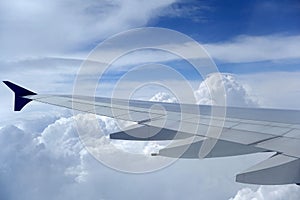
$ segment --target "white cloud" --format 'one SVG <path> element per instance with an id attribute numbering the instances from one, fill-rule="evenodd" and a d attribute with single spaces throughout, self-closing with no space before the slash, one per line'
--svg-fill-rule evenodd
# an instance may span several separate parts
<path id="1" fill-rule="evenodd" d="M 227 62 L 231 63 L 269 61 L 300 59 L 299 47 L 300 45 L 300 35 L 294 35 L 290 36 L 286 35 L 266 35 L 260 36 L 240 35 L 230 40 L 224 41 L 217 43 L 203 43 L 199 42 L 206 51 L 204 52 L 200 52 L 198 45 L 190 41 L 174 41 L 173 43 L 161 44 L 157 44 L 157 49 L 171 49 L 175 52 L 181 52 L 186 58 L 195 59 L 208 58 L 207 52 L 214 59 L 227 63 Z M 136 62 L 140 62 L 140 60 L 155 61 L 165 62 L 175 60 L 180 60 L 177 56 L 169 54 L 163 54 L 158 51 L 148 51 L 144 52 L 137 52 L 121 60 L 126 64 L 131 64 Z M 113 53 L 111 50 L 106 50 L 98 53 L 100 54 L 109 55 Z M 117 51 L 121 49 L 117 48 L 112 51 Z M 145 45 L 148 41 L 144 41 Z"/>
<path id="2" fill-rule="evenodd" d="M 163 14 L 160 11 L 175 2 L 173 0 L 157 1 L 121 1 L 117 0 L 111 1 L 106 1 L 88 0 L 83 3 L 79 0 L 73 1 L 66 0 L 62 1 L 58 0 L 50 0 L 44 1 L 38 0 L 27 3 L 16 0 L 0 2 L 0 13 L 1 23 L 0 27 L 1 33 L 0 42 L 2 46 L 0 52 L 2 58 L 24 56 L 51 55 L 56 55 L 80 49 L 85 49 L 85 47 L 113 34 L 129 29 L 146 25 L 149 20 Z"/>
<path id="3" fill-rule="evenodd" d="M 170 95 L 169 93 L 164 92 L 160 92 L 158 93 L 151 98 L 150 97 L 150 101 L 163 102 L 173 103 L 177 102 L 177 101 L 175 97 Z"/>
<path id="4" fill-rule="evenodd" d="M 250 96 L 257 100 L 257 101 L 261 107 L 267 107 L 287 109 L 300 109 L 300 105 L 298 100 L 300 97 L 300 82 L 299 78 L 300 74 L 299 72 L 265 72 L 263 73 L 258 73 L 238 75 L 240 83 L 246 86 L 246 88 L 251 87 L 251 90 L 248 90 Z"/>
<path id="5" fill-rule="evenodd" d="M 199 104 L 218 105 L 223 105 L 222 99 L 225 97 L 219 95 L 226 95 L 226 104 L 229 106 L 239 106 L 243 107 L 248 106 L 253 107 L 258 105 L 249 95 L 249 94 L 245 87 L 238 81 L 234 75 L 230 74 L 216 74 L 211 74 L 200 84 L 199 89 L 195 91 L 196 100 L 197 99 Z"/>
<path id="6" fill-rule="evenodd" d="M 247 35 L 243 36 L 239 36 L 235 38 L 231 41 L 227 41 L 213 44 L 208 44 L 204 45 L 204 46 L 212 57 L 221 61 L 226 62 L 238 63 L 241 62 L 254 62 L 268 60 L 293 59 L 300 59 L 300 36 L 298 35 L 291 36 L 279 35 L 255 36 L 250 36 Z"/>
<path id="7" fill-rule="evenodd" d="M 0 158 L 0 196 L 4 199 L 10 200 L 29 199 L 33 200 L 42 198 L 46 200 L 49 199 L 72 199 L 76 198 L 85 199 L 132 199 L 136 197 L 136 191 L 140 191 L 139 196 L 144 199 L 153 199 L 162 198 L 166 199 L 183 198 L 188 194 L 191 199 L 201 198 L 218 199 L 222 197 L 231 197 L 240 186 L 233 183 L 233 174 L 258 159 L 251 157 L 245 158 L 228 158 L 231 162 L 225 162 L 222 166 L 229 167 L 233 161 L 236 165 L 225 171 L 220 170 L 218 163 L 225 160 L 218 161 L 213 159 L 205 161 L 181 161 L 163 170 L 148 174 L 134 175 L 117 172 L 102 165 L 93 158 L 83 147 L 77 135 L 75 118 L 80 119 L 82 128 L 100 135 L 100 131 L 106 132 L 115 127 L 110 125 L 112 123 L 100 118 L 99 122 L 100 126 L 96 130 L 88 115 L 80 115 L 73 117 L 62 117 L 53 122 L 45 123 L 45 128 L 39 132 L 33 133 L 31 131 L 35 126 L 40 124 L 39 117 L 37 114 L 31 121 L 24 121 L 24 126 L 19 128 L 13 125 L 6 124 L 0 131 L 0 143 L 1 147 Z M 104 140 L 98 148 L 113 156 L 112 149 L 107 149 L 107 144 Z M 220 185 L 228 184 L 228 182 L 233 184 L 225 189 L 219 189 Z M 211 192 L 218 188 L 219 193 Z M 243 159 L 245 162 L 239 162 Z M 53 118 L 49 115 L 49 119 Z M 44 119 L 46 121 L 52 121 Z"/>
<path id="8" fill-rule="evenodd" d="M 238 192 L 235 197 L 230 199 L 231 200 L 296 200 L 300 199 L 300 191 L 299 186 L 293 185 L 287 185 L 283 186 L 260 186 L 257 190 L 253 190 L 249 188 L 244 188 L 238 191 Z"/>
<path id="9" fill-rule="evenodd" d="M 157 49 L 169 49 L 173 52 L 179 53 L 187 59 L 196 59 L 200 60 L 204 58 L 207 59 L 209 56 L 218 61 L 226 63 L 242 63 L 249 62 L 270 61 L 287 60 L 300 59 L 299 47 L 300 45 L 300 35 L 294 35 L 290 36 L 286 35 L 266 35 L 260 36 L 240 35 L 230 40 L 228 40 L 217 43 L 204 43 L 198 42 L 202 45 L 200 50 L 198 44 L 188 40 L 183 40 L 179 37 L 181 40 L 175 38 L 173 43 L 161 41 L 155 45 L 152 43 Z M 116 64 L 120 66 L 124 65 L 137 64 L 147 61 L 153 62 L 167 62 L 182 59 L 170 52 L 169 53 L 151 50 L 143 50 L 134 52 L 119 59 Z M 145 46 L 149 46 L 149 41 L 145 39 L 141 40 L 140 38 L 129 38 L 125 47 L 121 45 L 115 47 L 111 49 L 98 49 L 97 51 L 98 57 L 102 56 L 106 58 L 119 53 L 132 46 L 135 47 L 135 41 L 138 41 Z M 158 38 L 156 42 L 159 42 Z M 201 50 L 203 47 L 204 51 Z"/>

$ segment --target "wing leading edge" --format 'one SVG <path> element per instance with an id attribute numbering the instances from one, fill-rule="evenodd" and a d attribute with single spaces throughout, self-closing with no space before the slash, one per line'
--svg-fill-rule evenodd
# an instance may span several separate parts
<path id="1" fill-rule="evenodd" d="M 29 101 L 36 101 L 53 105 L 106 116 L 118 119 L 136 122 L 137 124 L 115 133 L 110 134 L 110 139 L 129 140 L 141 140 L 145 141 L 174 140 L 178 141 L 178 145 L 169 146 L 152 155 L 159 156 L 194 159 L 199 157 L 199 152 L 202 144 L 216 141 L 216 144 L 210 153 L 206 155 L 206 158 L 238 155 L 261 152 L 276 152 L 276 155 L 256 165 L 244 172 L 237 175 L 236 179 L 238 182 L 254 184 L 281 184 L 300 183 L 300 111 L 294 110 L 263 109 L 257 108 L 226 108 L 226 119 L 211 116 L 212 106 L 154 102 L 134 100 L 113 99 L 109 98 L 63 95 L 40 95 L 8 81 L 3 82 L 14 92 L 15 98 L 14 111 L 20 111 Z M 206 135 L 208 129 L 221 130 L 221 136 L 216 138 Z M 153 108 L 158 103 L 164 110 Z M 182 143 L 185 140 L 190 140 L 187 144 Z M 194 111 L 200 109 L 200 114 Z M 222 109 L 215 106 L 214 109 Z M 184 110 L 180 109 L 184 106 Z M 195 138 L 192 140 L 188 138 Z"/>

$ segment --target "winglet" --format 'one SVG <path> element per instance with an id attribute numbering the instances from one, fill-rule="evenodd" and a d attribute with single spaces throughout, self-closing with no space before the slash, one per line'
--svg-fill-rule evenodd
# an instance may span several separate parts
<path id="1" fill-rule="evenodd" d="M 14 110 L 16 111 L 20 111 L 25 105 L 31 101 L 33 100 L 29 99 L 28 99 L 24 96 L 32 95 L 36 95 L 36 93 L 35 93 L 17 85 L 9 81 L 3 81 L 3 83 L 7 85 L 14 93 L 15 95 Z"/>

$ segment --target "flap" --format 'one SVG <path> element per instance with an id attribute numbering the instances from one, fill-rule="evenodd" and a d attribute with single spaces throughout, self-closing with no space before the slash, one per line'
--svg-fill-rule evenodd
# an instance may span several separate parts
<path id="1" fill-rule="evenodd" d="M 220 140 L 215 141 L 214 139 L 206 138 L 206 139 L 202 137 L 202 139 L 191 142 L 187 144 L 183 144 L 176 146 L 165 148 L 160 150 L 158 155 L 167 157 L 182 158 L 202 158 L 200 151 L 205 152 L 205 149 L 201 149 L 201 147 L 206 141 L 206 144 L 214 143 L 214 145 L 212 149 L 208 151 L 206 155 L 205 153 L 205 158 L 233 156 L 244 154 L 247 154 L 261 152 L 267 151 L 264 149 L 253 146 L 242 145 L 242 144 Z"/>
<path id="2" fill-rule="evenodd" d="M 130 126 L 127 128 L 121 131 L 114 133 L 110 134 L 110 139 L 128 140 L 145 141 L 155 141 L 164 140 L 183 139 L 188 138 L 193 136 L 192 134 L 184 133 L 173 130 L 162 128 L 154 127 L 149 125 L 135 124 L 137 125 Z"/>
<path id="3" fill-rule="evenodd" d="M 292 184 L 297 183 L 295 184 L 300 184 L 300 159 L 288 156 L 282 154 L 278 154 L 252 167 L 245 172 L 241 173 L 236 176 L 236 180 L 237 182 L 254 184 L 269 185 Z"/>

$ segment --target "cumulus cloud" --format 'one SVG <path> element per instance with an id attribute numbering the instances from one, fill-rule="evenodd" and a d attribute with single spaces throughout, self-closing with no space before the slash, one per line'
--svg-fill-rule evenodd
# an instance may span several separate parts
<path id="1" fill-rule="evenodd" d="M 249 188 L 244 188 L 238 191 L 238 192 L 234 198 L 230 198 L 230 200 L 293 200 L 300 199 L 300 193 L 299 186 L 293 185 L 288 185 L 284 186 L 260 186 L 257 190 L 253 190 Z"/>
<path id="2" fill-rule="evenodd" d="M 16 127 L 13 123 L 2 126 L 0 130 L 0 143 L 1 147 L 0 158 L 0 194 L 1 198 L 9 200 L 30 199 L 30 200 L 41 199 L 72 199 L 76 198 L 83 199 L 119 199 L 121 198 L 132 199 L 136 197 L 136 191 L 141 191 L 139 195 L 144 199 L 157 199 L 162 198 L 166 199 L 183 198 L 188 194 L 193 199 L 201 197 L 205 198 L 216 199 L 226 196 L 233 195 L 232 190 L 235 191 L 236 186 L 232 186 L 230 193 L 227 189 L 219 193 L 211 192 L 217 185 L 226 183 L 230 180 L 233 173 L 240 168 L 235 166 L 231 167 L 232 173 L 227 170 L 223 173 L 217 168 L 217 161 L 212 160 L 211 162 L 189 161 L 187 162 L 181 161 L 177 164 L 164 170 L 149 174 L 137 175 L 129 175 L 125 173 L 121 173 L 103 166 L 86 151 L 77 135 L 77 127 L 81 128 L 91 132 L 91 134 L 102 135 L 114 130 L 115 126 L 113 121 L 108 121 L 100 117 L 98 121 L 100 125 L 95 127 L 89 114 L 85 114 L 73 116 L 63 116 L 54 121 L 49 117 L 48 122 L 41 131 L 31 132 L 35 125 L 39 125 L 40 121 L 38 115 L 31 117 L 31 121 L 23 121 L 24 126 Z M 102 141 L 99 145 L 99 149 L 109 154 L 114 159 L 112 149 L 108 147 L 108 142 L 104 136 Z M 77 125 L 76 120 L 77 118 L 81 123 Z M 124 154 L 124 159 L 127 159 L 126 154 Z M 236 162 L 241 160 L 236 158 Z M 188 186 L 185 182 L 189 182 Z M 120 160 L 121 164 L 124 162 Z"/>
<path id="3" fill-rule="evenodd" d="M 51 199 L 53 196 L 53 192 L 60 191 L 56 185 L 63 185 L 68 182 L 72 182 L 73 177 L 69 176 L 65 176 L 65 169 L 68 165 L 72 165 L 71 160 L 65 161 L 62 157 L 57 158 L 46 152 L 47 150 L 43 144 L 37 144 L 36 140 L 36 136 L 31 135 L 31 133 L 11 125 L 1 129 L 0 133 L 2 149 L 0 158 L 1 162 L 0 172 L 1 174 L 1 198 L 6 199 L 39 199 L 42 195 L 46 199 Z"/>
<path id="4" fill-rule="evenodd" d="M 76 195 L 71 194 L 75 192 L 79 183 L 86 183 L 86 178 L 93 172 L 90 168 L 100 164 L 93 161 L 91 156 L 84 147 L 77 134 L 77 129 L 83 129 L 87 132 L 103 136 L 101 145 L 104 150 L 109 142 L 104 136 L 109 132 L 115 131 L 117 126 L 110 118 L 98 117 L 99 124 L 95 125 L 89 114 L 81 114 L 71 117 L 61 117 L 55 121 L 51 120 L 56 117 L 49 115 L 43 118 L 46 125 L 41 131 L 32 132 L 36 125 L 41 126 L 40 119 L 38 115 L 30 117 L 32 121 L 28 120 L 22 121 L 23 126 L 18 127 L 14 125 L 5 125 L 0 130 L 0 144 L 2 147 L 0 154 L 0 186 L 1 184 L 0 195 L 2 199 L 39 199 L 43 196 L 43 199 L 73 199 Z M 89 197 L 89 192 L 87 188 L 81 197 Z M 100 198 L 94 195 L 92 199 Z"/>
<path id="5" fill-rule="evenodd" d="M 177 102 L 176 98 L 175 97 L 170 95 L 169 93 L 163 92 L 159 92 L 156 94 L 151 98 L 150 97 L 150 101 L 163 102 L 173 103 Z"/>
<path id="6" fill-rule="evenodd" d="M 225 95 L 226 105 L 231 106 L 240 106 L 242 107 L 249 106 L 253 107 L 258 105 L 255 100 L 251 97 L 246 89 L 246 87 L 239 82 L 234 75 L 230 74 L 209 74 L 206 78 L 200 85 L 198 89 L 195 93 L 196 98 L 199 104 L 218 105 L 223 105 L 224 94 Z"/>

